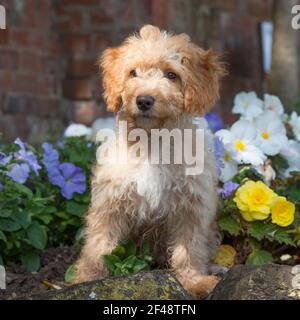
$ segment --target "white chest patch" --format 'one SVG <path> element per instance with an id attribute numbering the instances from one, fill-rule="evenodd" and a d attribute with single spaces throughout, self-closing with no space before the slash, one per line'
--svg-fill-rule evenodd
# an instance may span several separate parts
<path id="1" fill-rule="evenodd" d="M 175 174 L 172 169 L 172 166 L 164 165 L 155 165 L 145 164 L 140 166 L 138 171 L 135 174 L 135 180 L 137 187 L 137 192 L 143 199 L 142 204 L 140 210 L 140 215 L 145 217 L 149 215 L 149 211 L 151 212 L 156 211 L 156 214 L 163 215 L 167 214 L 170 209 L 170 201 L 172 204 L 172 200 L 179 185 L 183 183 L 183 179 L 181 178 L 179 173 Z"/>

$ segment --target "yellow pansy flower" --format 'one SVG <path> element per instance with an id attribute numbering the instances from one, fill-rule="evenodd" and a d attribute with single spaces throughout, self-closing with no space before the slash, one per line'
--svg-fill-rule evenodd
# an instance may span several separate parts
<path id="1" fill-rule="evenodd" d="M 238 207 L 241 212 L 241 214 L 246 221 L 263 220 L 267 218 L 270 214 L 271 207 L 273 203 L 277 196 L 267 185 L 260 181 L 255 182 L 250 180 L 241 186 L 236 192 L 234 200 Z"/>
<path id="2" fill-rule="evenodd" d="M 219 265 L 227 267 L 232 267 L 234 264 L 236 253 L 236 251 L 232 246 L 228 245 L 220 245 L 218 249 L 217 253 L 214 259 L 214 262 Z"/>
<path id="3" fill-rule="evenodd" d="M 293 223 L 294 219 L 295 211 L 295 205 L 284 197 L 278 196 L 280 197 L 277 197 L 271 209 L 272 218 L 272 222 L 280 226 L 284 227 L 288 226 Z"/>

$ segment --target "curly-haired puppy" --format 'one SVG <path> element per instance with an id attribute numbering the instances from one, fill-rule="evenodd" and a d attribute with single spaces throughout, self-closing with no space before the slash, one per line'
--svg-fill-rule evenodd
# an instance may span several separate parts
<path id="1" fill-rule="evenodd" d="M 131 238 L 138 242 L 143 238 L 152 244 L 153 255 L 159 263 L 166 262 L 185 288 L 194 295 L 200 297 L 207 295 L 217 282 L 217 278 L 209 274 L 209 263 L 215 252 L 217 244 L 217 231 L 215 225 L 217 203 L 215 162 L 212 153 L 206 149 L 204 153 L 204 172 L 199 175 L 185 175 L 186 164 L 146 164 L 136 163 L 118 164 L 109 162 L 95 166 L 92 184 L 92 200 L 86 220 L 86 228 L 85 243 L 80 257 L 76 265 L 76 283 L 104 277 L 108 273 L 103 264 L 102 256 L 111 252 L 122 239 Z M 117 113 L 117 124 L 126 119 L 130 130 L 140 128 L 149 132 L 153 129 L 196 129 L 192 121 L 195 115 L 202 115 L 215 103 L 219 96 L 219 79 L 224 73 L 223 66 L 212 51 L 206 51 L 193 44 L 186 34 L 172 35 L 153 26 L 145 25 L 138 34 L 127 38 L 121 46 L 107 49 L 100 59 L 106 100 L 109 110 Z M 128 137 L 123 137 L 116 142 L 122 145 Z"/>

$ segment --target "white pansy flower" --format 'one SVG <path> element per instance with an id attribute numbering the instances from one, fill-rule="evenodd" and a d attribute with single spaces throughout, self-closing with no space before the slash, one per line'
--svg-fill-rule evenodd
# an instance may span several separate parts
<path id="1" fill-rule="evenodd" d="M 263 101 L 257 97 L 256 93 L 254 92 L 241 92 L 235 96 L 233 109 L 232 110 L 233 113 L 237 114 L 241 114 L 242 118 L 246 120 L 252 121 L 254 119 L 260 114 L 263 112 Z"/>
<path id="2" fill-rule="evenodd" d="M 277 96 L 266 94 L 264 96 L 264 108 L 266 111 L 270 111 L 280 116 L 283 115 L 284 111 L 284 108 L 280 100 Z"/>
<path id="3" fill-rule="evenodd" d="M 273 112 L 269 111 L 266 111 L 258 117 L 255 121 L 255 125 L 258 131 L 258 134 L 256 139 L 256 143 L 259 148 L 267 155 L 275 155 L 279 153 L 282 148 L 286 145 L 288 140 L 286 134 L 286 130 L 284 125 L 282 122 L 280 117 Z"/>
<path id="4" fill-rule="evenodd" d="M 220 138 L 223 143 L 231 156 L 234 160 L 241 164 L 251 164 L 255 166 L 263 164 L 266 157 L 259 148 L 255 145 L 255 141 L 257 136 L 257 131 L 254 125 L 250 122 L 246 120 L 239 120 L 232 126 L 230 130 L 226 130 L 224 129 L 217 132 L 216 136 Z"/>
<path id="5" fill-rule="evenodd" d="M 291 126 L 294 134 L 297 140 L 300 141 L 300 117 L 295 111 L 291 114 L 291 118 L 289 122 L 289 123 Z"/>
<path id="6" fill-rule="evenodd" d="M 231 155 L 230 155 L 229 151 L 224 148 L 224 155 L 223 162 L 224 166 L 225 167 L 221 168 L 221 173 L 219 179 L 224 183 L 228 181 L 234 176 L 238 173 L 238 165 L 236 161 L 232 159 Z"/>
<path id="7" fill-rule="evenodd" d="M 285 177 L 289 176 L 290 172 L 295 171 L 300 171 L 300 143 L 294 140 L 289 140 L 285 147 L 281 149 L 281 154 L 288 163 L 289 164 L 289 168 L 285 170 L 284 175 Z"/>
<path id="8" fill-rule="evenodd" d="M 72 124 L 68 126 L 65 131 L 64 134 L 65 137 L 79 137 L 83 136 L 90 137 L 92 133 L 92 130 L 86 126 L 82 124 Z"/>

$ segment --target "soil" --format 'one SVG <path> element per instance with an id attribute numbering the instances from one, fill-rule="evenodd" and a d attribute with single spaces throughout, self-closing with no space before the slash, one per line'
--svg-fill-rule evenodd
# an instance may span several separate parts
<path id="1" fill-rule="evenodd" d="M 68 286 L 64 281 L 65 270 L 77 259 L 79 251 L 76 247 L 58 247 L 56 248 L 51 248 L 41 254 L 41 267 L 39 272 L 28 272 L 21 266 L 17 265 L 6 267 L 6 290 L 0 290 L 0 300 L 21 298 L 24 294 L 37 293 L 49 290 L 58 290 L 53 287 L 57 286 L 62 288 Z M 46 281 L 46 284 L 42 283 Z"/>

